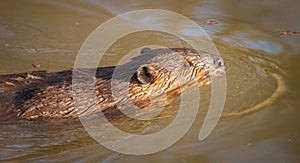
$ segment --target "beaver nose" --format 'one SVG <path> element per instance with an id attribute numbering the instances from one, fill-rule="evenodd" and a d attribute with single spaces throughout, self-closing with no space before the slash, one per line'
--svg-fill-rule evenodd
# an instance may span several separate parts
<path id="1" fill-rule="evenodd" d="M 222 62 L 219 61 L 218 63 L 218 67 L 222 66 L 223 65 Z"/>
<path id="2" fill-rule="evenodd" d="M 225 75 L 226 69 L 226 67 L 225 67 L 223 59 L 219 56 L 214 56 L 214 65 L 212 76 L 216 77 Z"/>
<path id="3" fill-rule="evenodd" d="M 223 67 L 224 66 L 224 62 L 222 58 L 218 56 L 214 56 L 214 64 L 215 68 Z"/>

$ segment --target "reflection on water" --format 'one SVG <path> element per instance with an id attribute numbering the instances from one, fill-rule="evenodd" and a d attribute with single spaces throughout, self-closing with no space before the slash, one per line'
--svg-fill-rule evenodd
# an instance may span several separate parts
<path id="1" fill-rule="evenodd" d="M 71 68 L 74 63 L 76 53 L 84 40 L 92 30 L 112 16 L 136 9 L 153 8 L 166 9 L 177 12 L 189 17 L 201 25 L 213 39 L 224 59 L 227 67 L 228 88 L 226 105 L 223 116 L 217 127 L 206 140 L 201 142 L 197 140 L 198 134 L 204 118 L 209 101 L 209 87 L 202 89 L 200 112 L 194 125 L 185 137 L 173 146 L 164 151 L 149 156 L 126 156 L 110 151 L 99 145 L 90 137 L 79 124 L 61 124 L 20 121 L 0 122 L 1 127 L 0 136 L 0 160 L 61 161 L 102 161 L 107 162 L 158 161 L 198 161 L 220 162 L 239 161 L 299 161 L 300 148 L 299 137 L 299 81 L 299 36 L 278 37 L 277 32 L 283 30 L 299 30 L 297 0 L 292 0 L 288 3 L 268 0 L 261 3 L 257 1 L 234 1 L 223 3 L 212 1 L 185 2 L 179 1 L 165 2 L 139 1 L 129 1 L 125 3 L 106 1 L 99 2 L 91 0 L 84 2 L 79 0 L 73 1 L 30 1 L 0 1 L 0 73 L 5 74 L 43 69 L 54 71 Z M 120 43 L 120 47 L 127 47 L 128 49 L 114 47 L 106 57 L 113 61 L 104 64 L 109 65 L 123 56 L 124 51 L 128 51 L 137 46 L 135 38 L 145 44 L 152 41 L 163 40 L 171 45 L 178 47 L 186 46 L 178 40 L 166 35 L 149 33 L 136 37 L 128 37 L 126 41 Z M 129 131 L 146 133 L 151 132 L 168 124 L 176 114 L 176 110 L 169 110 L 149 124 L 126 122 L 121 122 Z M 180 28 L 187 36 L 195 33 L 184 26 Z M 214 19 L 217 23 L 207 24 L 206 19 Z M 40 68 L 33 68 L 31 64 L 40 64 Z M 103 132 L 111 132 L 106 128 L 103 123 Z M 158 23 L 153 20 L 147 20 L 146 23 Z M 257 109 L 247 112 L 258 105 Z M 225 115 L 235 115 L 229 118 Z M 231 7 L 232 2 L 237 6 Z M 245 112 L 249 114 L 239 114 Z"/>

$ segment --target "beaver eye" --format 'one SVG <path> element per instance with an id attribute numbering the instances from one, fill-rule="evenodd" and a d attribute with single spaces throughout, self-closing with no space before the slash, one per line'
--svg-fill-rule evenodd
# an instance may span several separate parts
<path id="1" fill-rule="evenodd" d="M 183 67 L 188 68 L 186 67 L 190 67 L 190 64 L 189 63 L 185 61 L 183 65 Z"/>

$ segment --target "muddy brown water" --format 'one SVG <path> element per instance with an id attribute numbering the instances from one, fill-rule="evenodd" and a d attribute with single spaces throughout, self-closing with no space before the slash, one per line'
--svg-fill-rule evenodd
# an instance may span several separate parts
<path id="1" fill-rule="evenodd" d="M 224 60 L 227 67 L 227 94 L 226 103 L 222 117 L 217 126 L 208 138 L 203 141 L 197 140 L 199 131 L 206 114 L 205 108 L 209 103 L 209 87 L 202 87 L 202 91 L 200 111 L 192 127 L 186 135 L 175 144 L 165 150 L 154 154 L 142 156 L 131 156 L 116 153 L 101 146 L 78 124 L 66 123 L 49 123 L 30 121 L 0 121 L 0 161 L 41 161 L 56 162 L 79 161 L 127 162 L 140 161 L 151 162 L 155 161 L 190 162 L 228 162 L 255 161 L 298 162 L 300 158 L 300 129 L 299 125 L 300 69 L 300 35 L 287 35 L 279 36 L 279 32 L 291 30 L 300 31 L 299 12 L 300 3 L 296 0 L 260 1 L 232 0 L 226 1 L 192 1 L 188 2 L 174 1 L 155 2 L 151 1 L 124 1 L 120 2 L 102 1 L 43 1 L 29 0 L 27 1 L 0 1 L 0 74 L 7 74 L 39 70 L 58 71 L 72 68 L 78 51 L 85 39 L 97 26 L 116 15 L 129 11 L 139 9 L 159 8 L 177 12 L 193 20 L 203 27 L 213 40 Z M 177 38 L 163 33 L 148 31 L 127 36 L 115 44 L 109 50 L 100 66 L 107 66 L 114 65 L 123 57 L 125 53 L 145 44 L 158 43 L 176 47 L 186 46 Z M 162 129 L 171 122 L 177 111 L 171 109 L 148 124 L 128 121 L 122 122 L 122 128 L 127 131 L 145 133 Z M 106 128 L 104 123 L 102 130 L 109 133 L 110 129 Z M 149 24 L 156 24 L 155 20 L 147 20 Z M 176 100 L 170 107 L 177 108 Z M 41 66 L 33 68 L 32 64 Z M 180 30 L 186 30 L 183 25 Z M 193 32 L 189 31 L 187 35 Z"/>

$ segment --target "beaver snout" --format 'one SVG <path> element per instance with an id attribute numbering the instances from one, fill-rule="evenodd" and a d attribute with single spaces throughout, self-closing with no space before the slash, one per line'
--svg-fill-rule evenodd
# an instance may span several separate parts
<path id="1" fill-rule="evenodd" d="M 210 76 L 215 77 L 219 77 L 225 75 L 226 69 L 224 62 L 224 60 L 219 56 L 213 56 L 213 64 L 212 71 L 211 69 L 212 75 Z"/>

